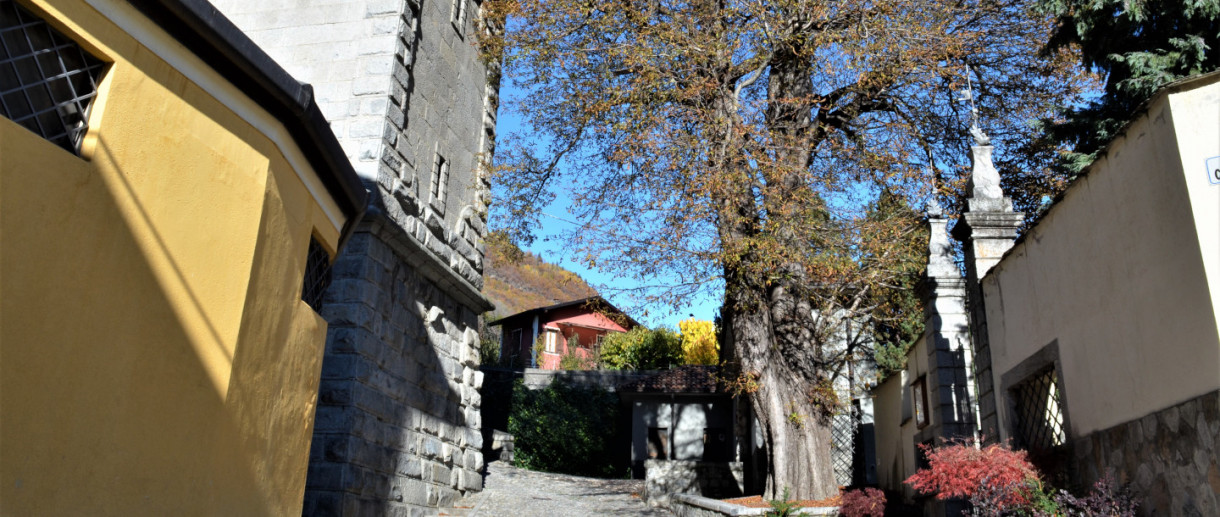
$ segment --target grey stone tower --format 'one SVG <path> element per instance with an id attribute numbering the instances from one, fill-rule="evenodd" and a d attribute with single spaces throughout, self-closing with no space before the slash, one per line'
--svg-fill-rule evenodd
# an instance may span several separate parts
<path id="1" fill-rule="evenodd" d="M 1011 199 L 1005 197 L 1000 186 L 1000 178 L 992 160 L 993 148 L 984 134 L 974 126 L 975 145 L 971 147 L 973 167 L 967 187 L 970 196 L 961 218 L 954 227 L 953 236 L 963 243 L 966 269 L 966 286 L 971 328 L 974 339 L 974 372 L 978 387 L 979 429 L 988 441 L 998 439 L 997 400 L 991 370 L 991 358 L 986 323 L 986 310 L 983 304 L 980 281 L 1012 246 L 1024 217 L 1024 213 L 1014 212 Z"/>
<path id="2" fill-rule="evenodd" d="M 978 409 L 973 377 L 974 369 L 969 320 L 966 301 L 966 283 L 954 261 L 947 226 L 948 221 L 933 198 L 927 212 L 930 229 L 927 271 L 924 287 L 929 377 L 929 410 L 940 427 L 938 437 L 976 438 Z"/>
<path id="3" fill-rule="evenodd" d="M 372 197 L 368 213 L 333 267 L 333 279 L 321 312 L 329 327 L 303 504 L 306 515 L 414 515 L 449 506 L 463 494 L 482 489 L 481 434 L 477 328 L 479 315 L 493 307 L 481 294 L 489 180 L 483 165 L 493 148 L 497 98 L 496 71 L 483 63 L 475 42 L 480 0 L 278 0 L 274 1 L 212 0 L 215 5 L 296 78 L 312 84 L 318 103 Z"/>

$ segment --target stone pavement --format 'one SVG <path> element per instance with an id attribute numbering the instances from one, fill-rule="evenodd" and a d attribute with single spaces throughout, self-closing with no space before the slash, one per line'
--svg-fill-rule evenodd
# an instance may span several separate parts
<path id="1" fill-rule="evenodd" d="M 566 517 L 616 515 L 649 516 L 672 516 L 668 510 L 647 507 L 640 497 L 643 487 L 643 480 L 601 479 L 528 471 L 497 461 L 487 465 L 487 474 L 483 491 L 457 503 L 458 508 L 442 511 L 441 515 L 477 517 L 527 516 L 535 517 L 560 516 Z"/>

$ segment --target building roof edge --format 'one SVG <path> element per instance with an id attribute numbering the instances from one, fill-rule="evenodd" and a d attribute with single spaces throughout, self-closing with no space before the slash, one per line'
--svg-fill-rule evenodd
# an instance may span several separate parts
<path id="1" fill-rule="evenodd" d="M 312 87 L 296 80 L 218 10 L 205 0 L 127 0 L 138 10 L 262 107 L 283 124 L 347 218 L 339 242 L 344 242 L 366 210 L 369 195 L 314 99 Z"/>

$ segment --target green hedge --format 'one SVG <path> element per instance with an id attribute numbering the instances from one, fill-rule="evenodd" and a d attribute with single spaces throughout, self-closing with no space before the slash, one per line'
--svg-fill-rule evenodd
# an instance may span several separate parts
<path id="1" fill-rule="evenodd" d="M 614 459 L 618 456 L 613 449 L 619 441 L 619 409 L 617 396 L 600 388 L 573 387 L 557 379 L 546 389 L 529 391 L 519 379 L 513 386 L 512 409 L 509 417 L 508 430 L 514 437 L 514 460 L 517 465 L 527 469 L 596 477 L 614 477 L 621 474 L 614 465 Z"/>

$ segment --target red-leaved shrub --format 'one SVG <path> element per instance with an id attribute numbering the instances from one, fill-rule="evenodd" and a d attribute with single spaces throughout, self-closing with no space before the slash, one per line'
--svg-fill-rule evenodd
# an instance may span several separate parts
<path id="1" fill-rule="evenodd" d="M 842 493 L 840 503 L 840 515 L 844 517 L 883 517 L 886 504 L 886 497 L 881 490 L 874 488 L 865 488 L 860 490 L 853 490 Z"/>
<path id="2" fill-rule="evenodd" d="M 1038 473 L 1028 459 L 1026 452 L 1013 450 L 1007 446 L 995 444 L 981 447 L 973 440 L 956 440 L 937 447 L 920 446 L 928 458 L 929 468 L 920 470 L 904 482 L 922 493 L 935 493 L 937 498 L 943 500 L 959 497 L 970 498 L 978 492 L 997 493 L 1002 494 L 998 503 L 1004 506 L 1019 506 L 1027 503 L 1024 491 L 1016 488 L 1025 486 L 1029 480 L 1038 481 Z"/>

